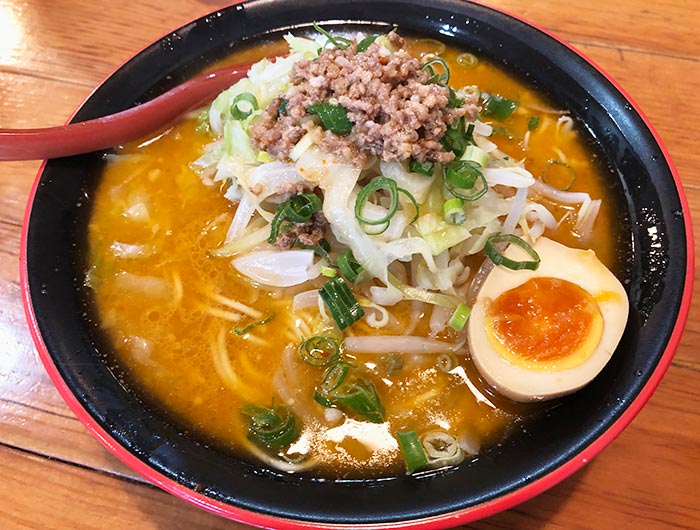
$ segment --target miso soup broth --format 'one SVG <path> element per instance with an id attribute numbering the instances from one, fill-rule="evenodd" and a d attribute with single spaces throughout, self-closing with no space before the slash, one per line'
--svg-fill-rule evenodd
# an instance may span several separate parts
<path id="1" fill-rule="evenodd" d="M 245 115 L 263 104 L 260 95 L 241 98 L 229 106 L 243 114 L 220 134 L 211 112 L 193 112 L 163 133 L 122 147 L 110 156 L 95 195 L 88 236 L 89 266 L 85 280 L 93 292 L 100 324 L 133 391 L 201 438 L 250 461 L 288 472 L 305 472 L 324 477 L 380 477 L 458 464 L 501 440 L 530 413 L 530 406 L 509 400 L 481 378 L 470 357 L 464 321 L 473 292 L 471 283 L 482 267 L 487 236 L 500 233 L 520 188 L 488 183 L 488 194 L 473 201 L 444 191 L 453 185 L 443 179 L 450 162 L 412 159 L 392 159 L 386 164 L 426 164 L 421 182 L 416 171 L 407 172 L 426 196 L 400 182 L 393 197 L 377 152 L 364 155 L 350 209 L 356 237 L 385 250 L 393 239 L 424 243 L 435 251 L 432 257 L 415 252 L 386 264 L 388 282 L 396 281 L 399 299 L 385 300 L 392 289 L 370 270 L 354 283 L 339 262 L 349 248 L 352 269 L 373 267 L 329 216 L 318 223 L 325 242 L 267 242 L 277 221 L 285 234 L 295 222 L 279 216 L 295 197 L 312 194 L 325 201 L 336 191 L 304 173 L 315 185 L 284 186 L 254 205 L 242 202 L 249 191 L 233 177 L 220 178 L 228 159 L 234 175 L 264 164 L 300 163 L 316 146 L 299 154 L 299 144 L 316 139 L 321 147 L 336 139 L 317 114 L 301 121 L 305 140 L 295 137 L 291 153 L 278 156 L 255 146 L 266 140 L 253 140 L 253 159 L 241 166 L 223 144 L 239 149 L 238 125 L 291 117 L 278 110 L 268 116 Z M 478 142 L 471 135 L 466 143 L 492 167 L 533 179 L 554 193 L 527 191 L 527 203 L 541 205 L 519 215 L 511 231 L 524 239 L 541 235 L 574 248 L 593 249 L 599 260 L 615 271 L 619 221 L 606 173 L 590 143 L 565 110 L 479 56 L 427 39 L 407 39 L 406 50 L 423 64 L 438 56 L 445 62 L 456 97 L 479 90 Z M 353 322 L 345 327 L 317 291 L 336 278 L 351 290 Z M 230 56 L 229 64 L 289 53 L 285 42 L 261 45 Z M 477 213 L 471 209 L 489 196 L 496 214 L 458 241 L 459 233 Z M 557 200 L 575 193 L 587 193 L 596 210 L 592 224 L 582 222 L 581 203 Z M 266 263 L 237 261 L 249 256 L 283 261 L 279 279 L 264 280 Z M 395 198 L 404 224 L 392 217 L 381 226 L 382 213 Z M 235 238 L 229 237 L 244 205 L 253 211 Z M 314 261 L 312 274 L 280 254 Z M 416 463 L 406 447 L 417 440 L 422 442 Z M 438 79 L 444 67 L 438 60 L 429 69 Z M 366 205 L 360 196 L 376 181 Z M 445 205 L 456 197 L 456 217 Z M 455 237 L 455 244 L 442 247 L 441 238 Z M 506 103 L 487 112 L 489 100 Z M 443 227 L 431 231 L 429 222 Z"/>

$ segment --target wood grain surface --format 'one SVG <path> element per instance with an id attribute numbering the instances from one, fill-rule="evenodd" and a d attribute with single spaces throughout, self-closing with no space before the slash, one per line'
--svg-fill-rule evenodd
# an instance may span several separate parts
<path id="1" fill-rule="evenodd" d="M 0 529 L 243 529 L 247 526 L 226 520 L 189 505 L 144 482 L 107 452 L 83 427 L 59 397 L 42 368 L 23 315 L 18 268 L 21 226 L 26 202 L 40 162 L 0 162 Z M 696 268 L 696 290 L 686 330 L 669 371 L 651 400 L 629 427 L 591 463 L 547 492 L 510 510 L 468 526 L 477 529 L 615 529 L 700 528 L 700 300 Z M 83 99 L 117 66 L 160 36 L 195 18 L 227 4 L 213 0 L 145 0 L 127 3 L 104 0 L 0 0 L 0 127 L 34 127 L 63 124 Z M 521 16 L 572 44 L 615 78 L 644 111 L 664 141 L 678 169 L 697 228 L 700 217 L 700 87 L 700 5 L 694 0 L 590 0 L 586 2 L 561 2 L 557 0 L 485 0 L 487 4 Z"/>

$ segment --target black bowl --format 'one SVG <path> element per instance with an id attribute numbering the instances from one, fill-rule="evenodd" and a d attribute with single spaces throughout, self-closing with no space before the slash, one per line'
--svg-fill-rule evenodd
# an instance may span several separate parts
<path id="1" fill-rule="evenodd" d="M 610 186 L 621 191 L 627 221 L 622 246 L 632 312 L 623 340 L 613 360 L 593 383 L 540 416 L 526 429 L 453 471 L 419 478 L 405 477 L 360 481 L 332 481 L 280 475 L 235 459 L 203 444 L 128 391 L 106 362 L 107 353 L 98 348 L 97 328 L 85 306 L 83 243 L 94 190 L 104 163 L 100 153 L 48 161 L 35 183 L 24 230 L 21 272 L 28 317 L 39 352 L 52 380 L 75 413 L 112 452 L 151 481 L 178 496 L 214 512 L 255 525 L 295 528 L 321 527 L 332 524 L 387 526 L 401 522 L 405 526 L 441 527 L 463 523 L 504 510 L 556 484 L 592 458 L 628 424 L 652 393 L 670 362 L 688 312 L 692 274 L 692 245 L 687 208 L 673 164 L 646 120 L 615 84 L 581 55 L 553 37 L 517 19 L 484 6 L 448 0 L 344 0 L 258 0 L 219 11 L 180 28 L 142 51 L 105 81 L 75 114 L 76 122 L 123 110 L 167 90 L 223 56 L 238 44 L 319 22 L 330 29 L 350 22 L 400 28 L 401 32 L 427 34 L 463 46 L 502 64 L 544 91 L 560 106 L 568 109 L 583 123 L 613 171 Z"/>

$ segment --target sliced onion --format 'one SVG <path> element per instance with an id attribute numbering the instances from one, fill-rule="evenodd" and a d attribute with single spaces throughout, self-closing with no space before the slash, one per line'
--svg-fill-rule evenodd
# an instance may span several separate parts
<path id="1" fill-rule="evenodd" d="M 488 137 L 493 133 L 493 127 L 489 124 L 483 122 L 479 120 L 473 122 L 474 128 L 473 134 Z"/>
<path id="2" fill-rule="evenodd" d="M 256 210 L 257 202 L 249 193 L 244 192 L 242 197 L 238 204 L 234 217 L 230 225 L 225 238 L 225 243 L 229 243 L 240 237 L 244 232 Z"/>
<path id="3" fill-rule="evenodd" d="M 152 276 L 143 276 L 125 272 L 120 272 L 115 276 L 114 283 L 115 289 L 151 298 L 162 299 L 171 299 L 173 294 L 173 289 L 170 283 L 166 279 Z"/>
<path id="4" fill-rule="evenodd" d="M 154 247 L 140 244 L 130 244 L 114 241 L 110 246 L 110 250 L 115 257 L 128 259 L 143 258 L 153 255 L 154 251 Z"/>
<path id="5" fill-rule="evenodd" d="M 234 259 L 231 263 L 238 271 L 255 281 L 263 285 L 278 287 L 287 287 L 301 284 L 320 275 L 320 268 L 313 263 L 314 257 L 313 250 L 304 249 L 300 250 L 272 251 L 253 252 Z"/>
<path id="6" fill-rule="evenodd" d="M 245 187 L 261 200 L 272 195 L 288 193 L 292 193 L 298 189 L 301 184 L 308 183 L 294 165 L 276 161 L 263 164 L 252 169 L 247 175 L 247 180 Z M 313 188 L 313 184 L 309 183 L 309 188 Z"/>
<path id="7" fill-rule="evenodd" d="M 307 308 L 316 306 L 318 302 L 318 289 L 311 290 L 302 292 L 295 295 L 293 299 L 292 310 L 296 311 Z"/>

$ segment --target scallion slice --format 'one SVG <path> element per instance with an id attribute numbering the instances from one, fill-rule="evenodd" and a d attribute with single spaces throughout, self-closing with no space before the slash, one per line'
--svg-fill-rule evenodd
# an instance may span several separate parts
<path id="1" fill-rule="evenodd" d="M 301 429 L 295 417 L 287 406 L 283 405 L 274 406 L 267 408 L 254 405 L 247 405 L 241 409 L 241 413 L 248 418 L 248 435 L 250 439 L 275 451 L 279 451 L 289 446 L 298 438 Z"/>
<path id="2" fill-rule="evenodd" d="M 401 432 L 396 434 L 397 439 L 403 456 L 407 471 L 410 474 L 419 469 L 425 467 L 428 463 L 428 459 L 424 448 L 415 432 L 411 431 Z"/>
<path id="3" fill-rule="evenodd" d="M 517 101 L 511 100 L 503 97 L 497 94 L 494 94 L 489 97 L 484 107 L 483 114 L 484 116 L 492 118 L 498 121 L 504 121 L 508 119 L 519 105 Z"/>
<path id="4" fill-rule="evenodd" d="M 469 317 L 471 311 L 470 307 L 462 303 L 456 308 L 449 321 L 448 325 L 457 331 L 462 331 Z"/>
<path id="5" fill-rule="evenodd" d="M 298 194 L 294 195 L 287 200 L 277 206 L 271 223 L 271 229 L 268 243 L 273 244 L 276 242 L 282 224 L 286 222 L 301 223 L 309 221 L 316 212 L 321 211 L 322 207 L 322 201 L 316 194 L 310 193 Z"/>
<path id="6" fill-rule="evenodd" d="M 489 159 L 489 155 L 482 149 L 474 145 L 468 145 L 460 159 L 460 160 L 474 163 L 481 167 L 487 167 Z"/>
<path id="7" fill-rule="evenodd" d="M 366 51 L 369 46 L 377 39 L 379 35 L 373 34 L 364 38 L 358 43 L 355 50 L 359 53 Z"/>
<path id="8" fill-rule="evenodd" d="M 527 127 L 529 131 L 534 131 L 538 127 L 540 122 L 540 118 L 537 116 L 532 116 L 528 121 Z"/>
<path id="9" fill-rule="evenodd" d="M 456 61 L 459 65 L 468 68 L 474 68 L 478 63 L 478 59 L 474 54 L 468 53 L 463 53 L 457 56 Z"/>
<path id="10" fill-rule="evenodd" d="M 464 200 L 458 197 L 454 197 L 447 200 L 443 205 L 443 217 L 445 221 L 450 224 L 457 225 L 463 224 L 466 220 L 466 215 L 464 209 Z"/>
<path id="11" fill-rule="evenodd" d="M 540 258 L 536 251 L 525 241 L 521 238 L 513 234 L 498 234 L 488 238 L 484 248 L 485 254 L 493 261 L 496 266 L 501 265 L 512 270 L 520 270 L 522 269 L 535 270 L 539 267 Z M 496 246 L 501 243 L 513 244 L 524 250 L 533 260 L 516 261 L 506 257 Z"/>
<path id="12" fill-rule="evenodd" d="M 436 366 L 443 372 L 448 373 L 458 364 L 453 354 L 447 353 L 443 353 L 437 356 L 436 362 Z"/>
<path id="13" fill-rule="evenodd" d="M 484 176 L 475 162 L 469 161 L 457 160 L 449 163 L 446 167 L 444 175 L 444 181 L 447 189 L 451 194 L 464 200 L 474 201 L 485 195 L 488 189 L 488 185 Z"/>
<path id="14" fill-rule="evenodd" d="M 253 328 L 257 326 L 263 325 L 269 322 L 274 318 L 275 314 L 274 313 L 258 321 L 253 322 L 241 328 L 234 328 L 234 333 L 237 335 L 244 335 L 250 331 Z"/>
<path id="15" fill-rule="evenodd" d="M 253 112 L 259 108 L 257 100 L 253 94 L 248 92 L 238 94 L 234 98 L 230 110 L 232 117 L 236 120 L 243 120 L 249 117 Z"/>
<path id="16" fill-rule="evenodd" d="M 346 380 L 352 366 L 350 363 L 343 361 L 339 361 L 326 370 L 321 384 L 318 391 L 322 395 L 327 396 L 342 385 Z"/>
<path id="17" fill-rule="evenodd" d="M 361 189 L 357 196 L 354 209 L 355 216 L 358 222 L 362 225 L 366 225 L 378 228 L 368 231 L 371 235 L 380 234 L 388 228 L 391 220 L 398 210 L 399 204 L 399 193 L 404 193 L 415 208 L 415 214 L 410 222 L 413 223 L 418 217 L 418 206 L 416 201 L 412 194 L 403 188 L 399 188 L 394 180 L 386 177 L 377 177 Z M 363 213 L 365 206 L 372 195 L 381 190 L 386 191 L 390 201 L 387 214 L 383 217 L 374 220 L 366 218 Z"/>
<path id="18" fill-rule="evenodd" d="M 363 317 L 365 313 L 345 281 L 342 277 L 337 276 L 328 280 L 319 290 L 319 295 L 341 331 L 345 329 Z"/>
<path id="19" fill-rule="evenodd" d="M 428 176 L 432 176 L 434 171 L 435 163 L 428 161 L 422 163 L 413 158 L 410 158 L 409 163 L 409 171 L 413 173 L 419 173 Z"/>
<path id="20" fill-rule="evenodd" d="M 338 256 L 337 263 L 341 273 L 349 282 L 356 283 L 364 276 L 364 268 L 358 263 L 350 249 L 347 249 Z"/>
<path id="21" fill-rule="evenodd" d="M 298 353 L 301 360 L 309 365 L 318 367 L 329 365 L 338 361 L 341 354 L 341 347 L 339 339 L 317 335 L 302 341 L 298 347 Z"/>
<path id="22" fill-rule="evenodd" d="M 456 108 L 460 106 L 464 103 L 464 99 L 458 97 L 456 92 L 450 87 L 448 87 L 448 100 L 447 107 L 452 108 Z"/>
<path id="23" fill-rule="evenodd" d="M 310 220 L 314 213 L 321 211 L 323 205 L 321 199 L 313 193 L 305 193 L 301 194 L 295 194 L 286 201 L 286 205 L 285 218 L 295 223 L 302 223 Z"/>
<path id="24" fill-rule="evenodd" d="M 454 153 L 456 158 L 460 158 L 463 154 L 467 146 L 473 139 L 473 133 L 475 126 L 472 122 L 468 126 L 463 116 L 460 120 L 456 120 L 450 124 L 440 141 L 443 147 L 446 151 L 450 151 Z"/>
<path id="25" fill-rule="evenodd" d="M 351 40 L 341 36 L 333 36 L 326 30 L 322 28 L 316 23 L 314 23 L 313 26 L 315 30 L 324 35 L 327 39 L 326 46 L 330 43 L 331 44 L 342 50 L 344 50 L 352 44 Z"/>
<path id="26" fill-rule="evenodd" d="M 542 172 L 541 177 L 542 181 L 551 186 L 560 190 L 565 191 L 570 190 L 576 179 L 576 173 L 574 169 L 564 162 L 557 160 L 550 160 Z"/>
<path id="27" fill-rule="evenodd" d="M 435 57 L 422 65 L 420 69 L 425 69 L 428 71 L 429 77 L 425 84 L 430 84 L 435 83 L 444 86 L 448 85 L 450 78 L 450 70 L 445 60 L 439 57 Z M 437 64 L 442 68 L 442 73 L 436 73 L 433 66 Z"/>
<path id="28" fill-rule="evenodd" d="M 340 136 L 346 136 L 352 131 L 353 123 L 349 120 L 346 109 L 341 105 L 328 102 L 323 102 L 310 105 L 307 109 L 308 113 L 318 115 L 324 128 Z"/>
<path id="29" fill-rule="evenodd" d="M 349 409 L 364 419 L 374 423 L 381 423 L 385 420 L 384 416 L 385 412 L 375 388 L 370 380 L 360 379 L 352 384 L 341 388 L 332 395 L 335 402 L 345 409 Z"/>

